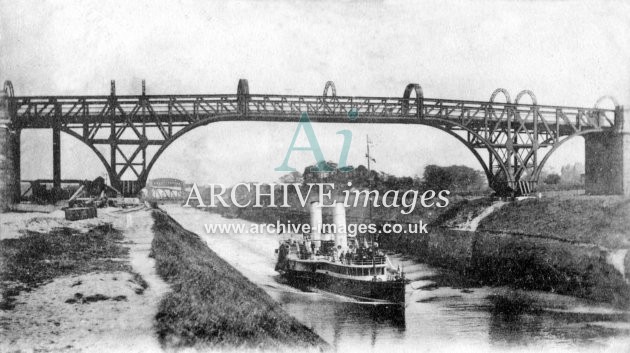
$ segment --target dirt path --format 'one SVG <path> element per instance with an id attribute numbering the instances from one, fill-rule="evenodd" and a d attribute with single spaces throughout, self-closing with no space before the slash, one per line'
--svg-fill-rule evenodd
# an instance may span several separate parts
<path id="1" fill-rule="evenodd" d="M 148 257 L 153 235 L 151 228 L 153 222 L 150 211 L 146 209 L 125 213 L 111 210 L 99 212 L 99 217 L 111 222 L 124 233 L 126 244 L 130 249 L 128 262 L 139 276 L 126 272 L 100 272 L 60 277 L 29 292 L 23 292 L 18 296 L 14 309 L 0 312 L 0 351 L 6 352 L 21 351 L 118 352 L 152 352 L 161 351 L 154 328 L 154 320 L 160 298 L 168 289 L 168 285 L 156 275 L 153 259 Z"/>
<path id="2" fill-rule="evenodd" d="M 140 274 L 148 286 L 142 294 L 144 301 L 123 314 L 124 320 L 119 320 L 122 324 L 116 329 L 117 335 L 109 335 L 106 339 L 100 340 L 102 344 L 98 351 L 104 350 L 126 352 L 156 352 L 161 350 L 154 327 L 154 319 L 157 312 L 157 306 L 162 295 L 168 291 L 169 287 L 156 273 L 154 259 L 149 257 L 153 235 L 152 229 L 153 221 L 150 210 L 145 209 L 138 211 L 121 213 L 114 224 L 116 228 L 122 230 L 125 237 L 130 242 L 130 263 L 136 273 Z"/>

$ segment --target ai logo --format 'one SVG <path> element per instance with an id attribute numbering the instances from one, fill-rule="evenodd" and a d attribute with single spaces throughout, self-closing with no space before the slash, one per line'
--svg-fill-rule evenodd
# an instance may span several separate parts
<path id="1" fill-rule="evenodd" d="M 307 113 L 302 113 L 296 130 L 283 162 L 280 166 L 275 168 L 275 171 L 288 172 L 297 171 L 288 165 L 292 151 L 311 151 L 317 163 L 311 170 L 314 172 L 330 172 L 334 170 L 327 164 L 315 134 Z M 341 130 L 336 132 L 344 138 L 338 165 L 338 170 L 345 172 L 351 171 L 353 167 L 347 165 L 348 154 L 352 138 L 352 132 L 349 130 Z M 295 146 L 296 142 L 301 130 L 304 130 L 309 146 L 303 147 L 299 147 Z M 355 109 L 348 112 L 348 117 L 352 120 L 356 119 L 358 115 Z"/>

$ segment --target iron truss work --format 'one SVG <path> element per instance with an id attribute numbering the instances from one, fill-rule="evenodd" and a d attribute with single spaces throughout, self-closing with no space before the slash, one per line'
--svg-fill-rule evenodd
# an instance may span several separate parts
<path id="1" fill-rule="evenodd" d="M 301 113 L 307 113 L 312 122 L 344 123 L 417 124 L 431 126 L 446 132 L 458 139 L 474 154 L 483 168 L 491 187 L 500 194 L 515 193 L 525 181 L 529 190 L 535 188 L 542 167 L 551 154 L 569 138 L 591 132 L 621 131 L 623 122 L 623 108 L 610 97 L 603 97 L 591 108 L 539 105 L 534 94 L 526 90 L 518 93 L 513 102 L 506 89 L 498 89 L 491 94 L 489 101 L 475 101 L 426 98 L 419 84 L 409 84 L 401 97 L 363 97 L 337 96 L 334 84 L 329 80 L 321 96 L 250 94 L 247 80 L 240 79 L 236 94 L 194 95 L 146 95 L 143 80 L 142 95 L 117 95 L 113 80 L 110 95 L 96 96 L 14 96 L 10 82 L 5 83 L 5 90 L 9 96 L 12 123 L 16 129 L 49 128 L 64 132 L 82 141 L 95 152 L 106 168 L 113 186 L 124 189 L 126 194 L 134 193 L 145 185 L 150 170 L 163 151 L 176 139 L 196 127 L 220 121 L 267 121 L 298 122 Z M 613 101 L 615 109 L 604 109 L 599 106 L 606 98 Z M 348 119 L 349 114 L 359 115 L 357 119 Z M 521 103 L 528 96 L 529 103 Z"/>

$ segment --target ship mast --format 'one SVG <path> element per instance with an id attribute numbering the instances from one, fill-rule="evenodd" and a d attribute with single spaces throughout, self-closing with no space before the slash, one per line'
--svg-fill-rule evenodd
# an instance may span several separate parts
<path id="1" fill-rule="evenodd" d="M 368 135 L 366 133 L 366 153 L 368 172 L 368 195 L 371 195 L 371 189 L 372 185 L 371 180 L 371 163 L 373 159 L 370 155 L 370 146 L 371 142 Z M 371 234 L 371 245 L 372 249 L 371 252 L 372 256 L 373 274 L 376 275 L 375 257 L 374 236 L 375 235 Z M 372 200 L 368 197 L 369 209 L 369 219 L 372 223 Z"/>
<path id="2" fill-rule="evenodd" d="M 371 142 L 369 138 L 369 135 L 366 134 L 366 155 L 365 155 L 367 159 L 368 179 L 368 191 L 371 191 L 372 184 L 371 181 L 372 180 L 371 173 L 371 161 L 372 159 L 370 155 L 370 144 Z M 370 199 L 368 199 L 369 207 L 369 219 L 371 222 L 372 218 L 372 203 Z M 369 192 L 368 195 L 372 195 Z"/>

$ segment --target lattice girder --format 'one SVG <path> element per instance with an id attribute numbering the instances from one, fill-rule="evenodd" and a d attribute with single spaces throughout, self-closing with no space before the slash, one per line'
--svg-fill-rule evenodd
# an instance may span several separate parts
<path id="1" fill-rule="evenodd" d="M 142 95 L 116 95 L 114 82 L 109 96 L 34 96 L 14 97 L 11 89 L 10 104 L 13 125 L 17 128 L 58 128 L 84 142 L 95 152 L 109 173 L 112 184 L 121 185 L 122 180 L 132 180 L 141 188 L 146 182 L 149 171 L 161 154 L 173 141 L 194 128 L 218 121 L 276 121 L 297 122 L 302 112 L 308 113 L 311 121 L 335 123 L 380 123 L 417 124 L 434 126 L 456 137 L 473 152 L 485 171 L 491 187 L 501 194 L 517 192 L 520 180 L 535 186 L 541 169 L 550 154 L 568 138 L 595 131 L 613 130 L 620 131 L 623 124 L 623 108 L 615 103 L 615 109 L 604 109 L 599 107 L 601 100 L 592 108 L 539 105 L 532 91 L 521 91 L 513 103 L 506 89 L 497 89 L 488 102 L 429 98 L 424 97 L 422 89 L 418 84 L 408 84 L 402 97 L 366 97 L 338 96 L 333 82 L 328 82 L 322 96 L 250 94 L 247 80 L 240 80 L 236 94 L 194 95 L 145 95 L 144 86 Z M 530 104 L 519 103 L 524 96 L 530 97 Z M 349 121 L 349 113 L 356 114 L 359 118 Z M 496 101 L 498 96 L 503 96 L 503 102 Z"/>

